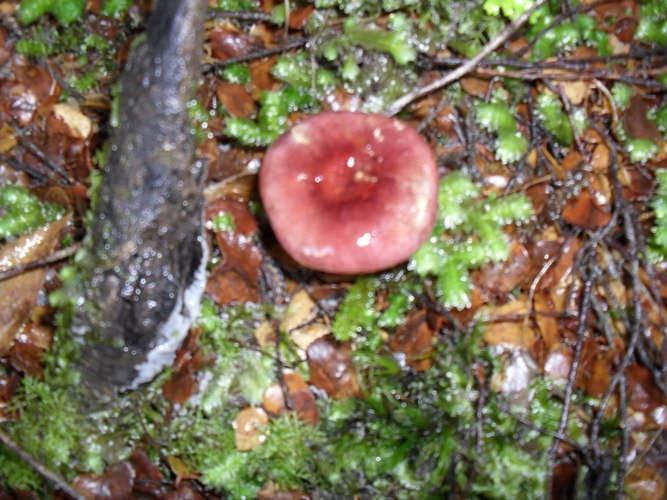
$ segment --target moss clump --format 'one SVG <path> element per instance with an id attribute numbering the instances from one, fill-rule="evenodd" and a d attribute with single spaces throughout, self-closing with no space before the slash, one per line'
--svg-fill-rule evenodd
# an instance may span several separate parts
<path id="1" fill-rule="evenodd" d="M 419 276 L 434 276 L 437 294 L 444 308 L 464 309 L 470 302 L 469 277 L 468 270 L 478 268 L 488 263 L 501 262 L 509 257 L 509 246 L 502 227 L 512 223 L 518 224 L 527 222 L 533 215 L 532 203 L 525 195 L 519 194 L 500 197 L 490 196 L 484 199 L 479 199 L 479 189 L 459 171 L 444 177 L 440 184 L 438 217 L 433 236 L 415 253 L 410 265 Z"/>
<path id="2" fill-rule="evenodd" d="M 25 187 L 10 185 L 0 186 L 0 240 L 11 238 L 30 232 L 59 218 L 65 212 L 62 206 L 42 202 Z"/>

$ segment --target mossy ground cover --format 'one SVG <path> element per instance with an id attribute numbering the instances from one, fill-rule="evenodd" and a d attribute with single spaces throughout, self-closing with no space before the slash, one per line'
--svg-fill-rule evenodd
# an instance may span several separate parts
<path id="1" fill-rule="evenodd" d="M 201 155 L 209 161 L 208 203 L 225 205 L 208 222 L 213 249 L 206 297 L 200 317 L 172 366 L 147 386 L 104 405 L 93 403 L 77 370 L 77 346 L 69 329 L 68 287 L 76 278 L 76 260 L 51 278 L 27 320 L 21 335 L 2 348 L 0 407 L 3 431 L 38 462 L 87 494 L 107 484 L 125 484 L 122 496 L 158 496 L 177 491 L 209 497 L 254 498 L 274 495 L 379 498 L 538 498 L 569 496 L 656 498 L 665 493 L 664 473 L 656 463 L 667 446 L 661 434 L 667 383 L 664 376 L 665 189 L 665 9 L 660 1 L 626 2 L 625 7 L 544 2 L 531 15 L 527 25 L 469 75 L 403 109 L 398 116 L 419 130 L 435 151 L 441 173 L 438 217 L 432 236 L 406 264 L 375 275 L 351 277 L 324 276 L 299 267 L 277 249 L 252 183 L 264 148 L 305 116 L 334 108 L 381 112 L 397 99 L 470 58 L 534 3 L 529 1 L 325 1 L 266 4 L 221 1 L 211 10 L 204 73 L 191 113 Z M 75 220 L 62 245 L 84 238 L 98 176 L 115 107 L 115 80 L 148 11 L 142 2 L 50 2 L 22 0 L 10 14 L 15 23 L 0 26 L 0 60 L 11 76 L 0 81 L 0 92 L 14 103 L 17 81 L 29 96 L 41 95 L 39 106 L 0 108 L 3 123 L 22 123 L 18 131 L 0 127 L 0 242 L 8 249 L 12 242 L 67 213 Z M 53 490 L 30 464 L 3 447 L 0 452 L 0 487 L 7 492 L 26 490 L 51 495 Z M 34 179 L 31 168 L 12 174 L 7 163 L 35 166 L 34 152 L 16 137 L 27 130 L 52 161 L 63 165 L 74 184 Z M 67 103 L 95 124 L 84 138 L 53 123 L 53 103 Z M 59 92 L 50 95 L 16 68 L 28 67 Z M 50 331 L 48 344 L 33 352 L 36 327 Z M 307 40 L 296 49 L 271 52 L 294 39 Z M 59 67 L 57 76 L 36 68 L 48 63 Z M 153 468 L 136 460 L 139 449 Z M 153 480 L 152 494 L 140 489 Z"/>

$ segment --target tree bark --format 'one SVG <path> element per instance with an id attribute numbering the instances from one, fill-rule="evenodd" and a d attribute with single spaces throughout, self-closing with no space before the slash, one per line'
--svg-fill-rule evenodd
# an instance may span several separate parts
<path id="1" fill-rule="evenodd" d="M 86 245 L 88 250 L 81 267 L 80 305 L 72 323 L 81 345 L 81 369 L 84 383 L 103 393 L 112 394 L 121 389 L 133 389 L 150 380 L 167 364 L 171 362 L 197 310 L 204 285 L 207 248 L 203 235 L 202 217 L 204 166 L 194 160 L 194 137 L 188 114 L 188 105 L 199 77 L 206 0 L 159 0 L 148 21 L 145 38 L 136 46 L 128 61 L 121 83 L 119 125 L 113 136 L 93 222 Z"/>

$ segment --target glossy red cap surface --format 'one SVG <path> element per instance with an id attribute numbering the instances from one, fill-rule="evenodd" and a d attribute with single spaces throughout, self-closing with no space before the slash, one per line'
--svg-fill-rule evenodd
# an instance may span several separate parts
<path id="1" fill-rule="evenodd" d="M 312 269 L 339 274 L 364 274 L 386 269 L 407 260 L 431 234 L 437 211 L 438 180 L 437 165 L 431 148 L 417 132 L 402 121 L 381 115 L 346 112 L 329 112 L 317 115 L 297 125 L 278 139 L 267 151 L 259 175 L 260 194 L 265 210 L 278 241 L 297 262 Z"/>

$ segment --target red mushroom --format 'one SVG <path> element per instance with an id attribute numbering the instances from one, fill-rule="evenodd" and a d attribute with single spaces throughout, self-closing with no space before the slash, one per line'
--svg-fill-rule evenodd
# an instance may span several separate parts
<path id="1" fill-rule="evenodd" d="M 297 125 L 281 137 L 267 150 L 259 176 L 260 195 L 269 221 L 280 244 L 297 262 L 312 269 L 339 274 L 359 274 L 375 272 L 398 264 L 408 259 L 430 235 L 435 221 L 437 205 L 438 180 L 436 160 L 430 148 L 417 132 L 401 121 L 381 115 L 346 112 L 318 114 Z"/>

